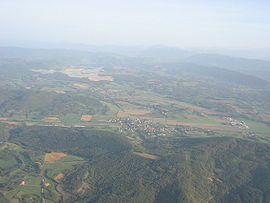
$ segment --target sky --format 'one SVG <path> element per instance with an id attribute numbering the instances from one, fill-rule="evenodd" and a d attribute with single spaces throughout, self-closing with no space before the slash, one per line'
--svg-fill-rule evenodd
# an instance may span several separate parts
<path id="1" fill-rule="evenodd" d="M 261 48 L 270 47 L 270 0 L 95 0 L 0 0 L 0 40 L 21 40 L 76 43 L 99 45 L 133 45 L 140 46 L 163 45 L 181 47 L 206 47 L 229 48 Z"/>

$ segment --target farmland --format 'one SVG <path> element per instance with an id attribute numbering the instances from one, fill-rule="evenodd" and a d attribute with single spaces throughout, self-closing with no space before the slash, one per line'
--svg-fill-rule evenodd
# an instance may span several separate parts
<path id="1" fill-rule="evenodd" d="M 181 200 L 183 202 L 206 202 L 211 199 L 215 202 L 233 202 L 236 198 L 241 203 L 248 193 L 256 194 L 253 202 L 267 202 L 269 198 L 269 175 L 270 113 L 269 86 L 257 78 L 251 78 L 238 72 L 234 73 L 237 77 L 258 82 L 254 85 L 229 78 L 223 78 L 208 66 L 198 75 L 199 67 L 189 64 L 156 64 L 146 58 L 144 62 L 138 59 L 121 57 L 108 59 L 106 57 L 97 59 L 88 55 L 82 60 L 68 56 L 63 61 L 53 57 L 50 61 L 45 56 L 35 59 L 33 54 L 33 59 L 27 62 L 19 61 L 11 62 L 5 58 L 0 66 L 0 180 L 0 201 L 27 202 L 161 202 Z M 222 68 L 222 76 L 226 76 Z"/>

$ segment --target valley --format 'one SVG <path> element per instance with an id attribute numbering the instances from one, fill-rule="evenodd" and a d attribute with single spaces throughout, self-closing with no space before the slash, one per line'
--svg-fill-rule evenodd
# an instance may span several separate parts
<path id="1" fill-rule="evenodd" d="M 0 54 L 0 202 L 151 202 L 182 202 L 186 203 L 245 202 L 269 202 L 270 158 L 270 82 L 264 78 L 249 75 L 250 71 L 244 73 L 217 67 L 210 67 L 204 64 L 196 65 L 185 62 L 179 63 L 158 61 L 133 57 L 96 54 L 90 52 L 62 51 L 44 50 L 40 53 L 36 50 L 27 50 L 29 59 L 25 59 L 24 51 L 14 48 L 9 57 Z"/>

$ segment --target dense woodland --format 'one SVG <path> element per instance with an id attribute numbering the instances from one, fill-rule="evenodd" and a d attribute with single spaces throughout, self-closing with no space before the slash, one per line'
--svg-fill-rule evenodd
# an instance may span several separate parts
<path id="1" fill-rule="evenodd" d="M 71 154 L 83 157 L 88 161 L 84 164 L 76 167 L 68 173 L 60 185 L 65 193 L 64 202 L 128 202 L 199 202 L 244 202 L 270 202 L 269 194 L 270 170 L 269 162 L 270 158 L 269 144 L 263 144 L 232 138 L 185 138 L 176 143 L 171 143 L 171 151 L 159 155 L 159 160 L 149 160 L 132 154 L 132 149 L 125 139 L 120 136 L 103 131 L 45 127 L 24 127 L 11 130 L 8 141 L 20 145 L 34 152 L 20 153 L 26 159 L 36 153 L 55 151 Z M 14 151 L 2 151 L 1 159 L 15 160 L 19 159 Z M 25 166 L 24 170 L 35 173 L 39 170 L 29 161 L 30 166 Z M 167 143 L 161 142 L 156 147 L 160 152 Z M 7 174 L 10 168 L 1 168 L 1 175 Z M 22 163 L 18 162 L 13 167 L 19 167 Z M 82 187 L 81 192 L 76 192 Z M 0 187 L 5 188 L 6 184 Z"/>

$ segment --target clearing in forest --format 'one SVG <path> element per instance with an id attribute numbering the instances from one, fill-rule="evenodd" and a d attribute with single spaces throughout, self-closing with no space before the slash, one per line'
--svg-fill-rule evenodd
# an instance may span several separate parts
<path id="1" fill-rule="evenodd" d="M 62 173 L 59 174 L 54 177 L 54 180 L 57 182 L 59 182 L 66 176 Z"/>
<path id="2" fill-rule="evenodd" d="M 67 156 L 67 154 L 58 152 L 54 152 L 50 153 L 46 153 L 45 156 L 45 162 L 52 162 L 62 159 L 62 158 Z"/>
<path id="3" fill-rule="evenodd" d="M 85 193 L 89 187 L 89 185 L 87 183 L 83 182 L 80 187 L 75 191 L 78 193 Z"/>

